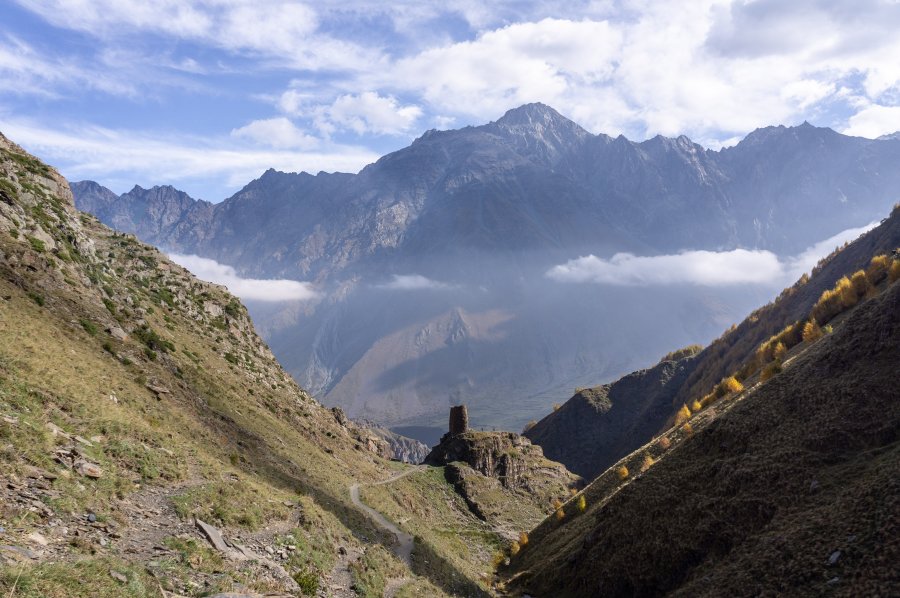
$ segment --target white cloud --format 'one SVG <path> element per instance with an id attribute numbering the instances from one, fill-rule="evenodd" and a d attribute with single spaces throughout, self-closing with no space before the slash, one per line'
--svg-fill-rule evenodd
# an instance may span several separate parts
<path id="1" fill-rule="evenodd" d="M 290 149 L 294 148 L 305 149 L 313 148 L 319 144 L 319 139 L 306 134 L 285 117 L 278 117 L 268 119 L 256 120 L 242 127 L 232 130 L 231 135 L 238 138 L 250 140 L 257 144 L 272 147 L 278 149 Z"/>
<path id="2" fill-rule="evenodd" d="M 665 255 L 649 257 L 641 257 L 626 253 L 620 253 L 607 260 L 591 255 L 575 259 L 551 269 L 546 275 L 556 280 L 566 282 L 588 282 L 628 286 L 636 286 L 676 284 L 691 284 L 705 286 L 725 286 L 749 283 L 770 283 L 782 274 L 782 267 L 776 255 L 768 251 L 753 251 L 738 249 L 729 252 L 688 251 L 675 255 Z"/>
<path id="3" fill-rule="evenodd" d="M 592 255 L 584 256 L 553 267 L 545 275 L 560 282 L 605 284 L 623 286 L 644 286 L 682 284 L 705 286 L 726 286 L 746 284 L 781 286 L 792 283 L 804 273 L 810 271 L 818 261 L 846 242 L 852 241 L 878 224 L 872 223 L 863 227 L 848 229 L 812 246 L 800 254 L 783 260 L 770 251 L 738 249 L 724 252 L 702 251 L 686 251 L 678 254 L 642 257 L 627 253 L 618 253 L 608 260 Z"/>
<path id="4" fill-rule="evenodd" d="M 146 32 L 178 39 L 194 41 L 233 52 L 246 52 L 279 59 L 280 63 L 299 69 L 319 70 L 336 68 L 353 70 L 370 68 L 380 60 L 380 54 L 372 48 L 366 49 L 351 41 L 342 40 L 318 32 L 319 20 L 316 11 L 306 4 L 280 0 L 16 0 L 20 5 L 36 13 L 55 26 L 86 32 L 105 39 L 127 39 L 136 32 Z"/>
<path id="5" fill-rule="evenodd" d="M 376 153 L 352 146 L 330 145 L 317 151 L 300 152 L 296 151 L 259 150 L 229 143 L 227 139 L 203 138 L 147 133 L 142 131 L 112 130 L 98 127 L 78 126 L 48 128 L 28 122 L 9 120 L 2 123 L 3 133 L 46 161 L 58 165 L 68 179 L 97 178 L 105 182 L 120 181 L 123 187 L 129 187 L 136 182 L 148 185 L 175 183 L 189 191 L 187 182 L 213 178 L 222 179 L 233 189 L 245 184 L 269 168 L 291 172 L 303 170 L 314 173 L 322 170 L 356 172 L 379 157 Z"/>
<path id="6" fill-rule="evenodd" d="M 84 89 L 94 89 L 116 96 L 135 96 L 137 92 L 133 82 L 111 76 L 105 72 L 97 72 L 66 58 L 49 58 L 41 54 L 30 45 L 23 41 L 14 37 L 7 36 L 0 39 L 0 77 L 4 93 L 32 94 L 50 97 L 60 97 L 63 89 L 75 88 Z"/>
<path id="7" fill-rule="evenodd" d="M 391 281 L 380 285 L 376 285 L 376 288 L 405 291 L 414 290 L 442 290 L 454 288 L 448 284 L 433 280 L 418 274 L 411 274 L 409 275 L 394 275 Z"/>
<path id="8" fill-rule="evenodd" d="M 843 130 L 843 134 L 872 138 L 876 138 L 882 135 L 900 131 L 900 106 L 885 106 L 872 104 L 862 109 L 849 119 L 847 128 Z"/>
<path id="9" fill-rule="evenodd" d="M 353 131 L 360 135 L 367 133 L 384 134 L 400 134 L 410 130 L 422 114 L 421 108 L 414 105 L 401 106 L 395 98 L 390 96 L 382 96 L 377 93 L 368 91 L 357 95 L 348 94 L 338 97 L 330 107 L 324 110 L 321 119 L 326 130 L 332 127 Z"/>
<path id="10" fill-rule="evenodd" d="M 227 287 L 230 292 L 245 300 L 252 300 L 268 302 L 303 301 L 317 298 L 319 295 L 309 283 L 283 279 L 248 279 L 239 277 L 233 267 L 221 264 L 214 260 L 193 255 L 168 254 L 171 260 L 189 270 L 200 279 Z"/>

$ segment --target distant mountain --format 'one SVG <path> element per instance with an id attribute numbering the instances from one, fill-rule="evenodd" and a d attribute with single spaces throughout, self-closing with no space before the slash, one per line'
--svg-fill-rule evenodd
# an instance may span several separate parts
<path id="1" fill-rule="evenodd" d="M 325 297 L 317 303 L 273 307 L 250 305 L 257 323 L 291 373 L 322 400 L 345 408 L 349 415 L 392 424 L 437 424 L 448 404 L 467 400 L 475 418 L 489 425 L 517 426 L 543 412 L 554 397 L 567 396 L 574 386 L 594 385 L 651 362 L 669 347 L 710 340 L 722 326 L 739 319 L 771 290 L 668 287 L 664 293 L 634 288 L 562 285 L 544 277 L 549 268 L 584 254 L 608 257 L 623 250 L 645 256 L 691 249 L 759 248 L 790 256 L 840 231 L 879 219 L 900 195 L 900 141 L 872 141 L 806 125 L 758 129 L 733 148 L 710 152 L 686 138 L 656 137 L 641 143 L 589 133 L 544 104 L 531 104 L 512 110 L 494 123 L 449 131 L 428 131 L 406 148 L 385 156 L 357 174 L 289 174 L 270 170 L 219 205 L 198 202 L 169 188 L 136 189 L 115 200 L 89 182 L 74 186 L 79 207 L 95 211 L 102 220 L 167 249 L 211 258 L 233 266 L 244 276 L 292 278 L 316 282 Z M 393 277 L 414 275 L 420 284 L 414 289 Z"/>

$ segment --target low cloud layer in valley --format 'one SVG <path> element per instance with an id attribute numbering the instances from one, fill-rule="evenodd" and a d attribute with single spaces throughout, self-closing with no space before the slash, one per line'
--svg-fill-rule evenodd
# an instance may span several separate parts
<path id="1" fill-rule="evenodd" d="M 814 245 L 798 255 L 782 259 L 771 251 L 738 249 L 720 252 L 710 251 L 686 251 L 673 255 L 639 256 L 628 253 L 617 253 L 607 260 L 593 255 L 583 256 L 553 267 L 546 273 L 549 278 L 562 282 L 582 283 L 586 282 L 624 286 L 641 286 L 682 284 L 715 287 L 748 284 L 770 285 L 789 284 L 814 267 L 819 260 L 844 243 L 852 240 L 874 227 L 876 222 L 862 227 L 848 229 Z"/>
<path id="2" fill-rule="evenodd" d="M 189 270 L 200 279 L 226 286 L 232 293 L 245 300 L 251 300 L 267 302 L 300 301 L 317 298 L 319 295 L 309 283 L 299 281 L 283 279 L 253 279 L 240 277 L 233 267 L 220 263 L 215 260 L 192 255 L 183 255 L 171 253 L 168 258 Z"/>

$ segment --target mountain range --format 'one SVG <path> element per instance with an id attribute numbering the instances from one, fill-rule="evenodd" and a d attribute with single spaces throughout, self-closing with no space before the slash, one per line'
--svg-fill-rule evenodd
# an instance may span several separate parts
<path id="1" fill-rule="evenodd" d="M 434 440 L 447 405 L 467 401 L 475 421 L 487 426 L 516 427 L 545 413 L 553 400 L 570 395 L 574 386 L 592 386 L 654 362 L 670 347 L 708 341 L 788 281 L 753 287 L 682 284 L 643 286 L 560 282 L 546 275 L 552 268 L 589 254 L 603 260 L 624 252 L 648 257 L 692 251 L 767 250 L 785 260 L 836 234 L 878 220 L 900 196 L 900 139 L 860 139 L 809 125 L 759 128 L 733 147 L 713 152 L 685 138 L 656 137 L 640 143 L 587 131 L 547 106 L 532 103 L 510 111 L 495 123 L 449 131 L 428 131 L 404 149 L 385 156 L 356 174 L 267 172 L 221 203 L 200 202 L 171 187 L 137 188 L 119 196 L 89 180 L 72 185 L 78 207 L 114 227 L 178 254 L 196 254 L 231 266 L 245 278 L 286 278 L 312 282 L 319 298 L 286 304 L 248 303 L 256 323 L 291 375 L 326 403 L 343 407 L 352 417 L 363 417 Z"/>
<path id="2" fill-rule="evenodd" d="M 529 430 L 541 433 L 540 446 L 513 432 L 472 431 L 465 407 L 451 410 L 449 430 L 421 467 L 389 461 L 385 435 L 350 421 L 341 409 L 324 407 L 290 379 L 256 331 L 245 307 L 223 287 L 201 281 L 155 249 L 76 210 L 66 179 L 0 134 L 0 478 L 0 592 L 21 597 L 280 596 L 441 596 L 882 595 L 897 595 L 899 413 L 894 381 L 900 352 L 900 204 L 873 229 L 818 262 L 813 270 L 703 348 L 694 345 L 670 352 L 653 366 L 599 387 L 585 388 Z M 579 467 L 578 450 L 610 464 L 581 481 L 564 466 Z"/>

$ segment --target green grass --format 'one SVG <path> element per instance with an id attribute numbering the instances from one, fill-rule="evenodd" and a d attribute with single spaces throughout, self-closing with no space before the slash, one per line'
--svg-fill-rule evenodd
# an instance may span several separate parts
<path id="1" fill-rule="evenodd" d="M 0 595 L 18 598 L 158 598 L 160 594 L 156 581 L 149 575 L 141 563 L 131 563 L 111 557 L 81 560 L 73 563 L 51 563 L 38 565 L 12 566 L 0 567 Z M 112 571 L 125 575 L 127 582 L 123 583 L 110 576 Z"/>

